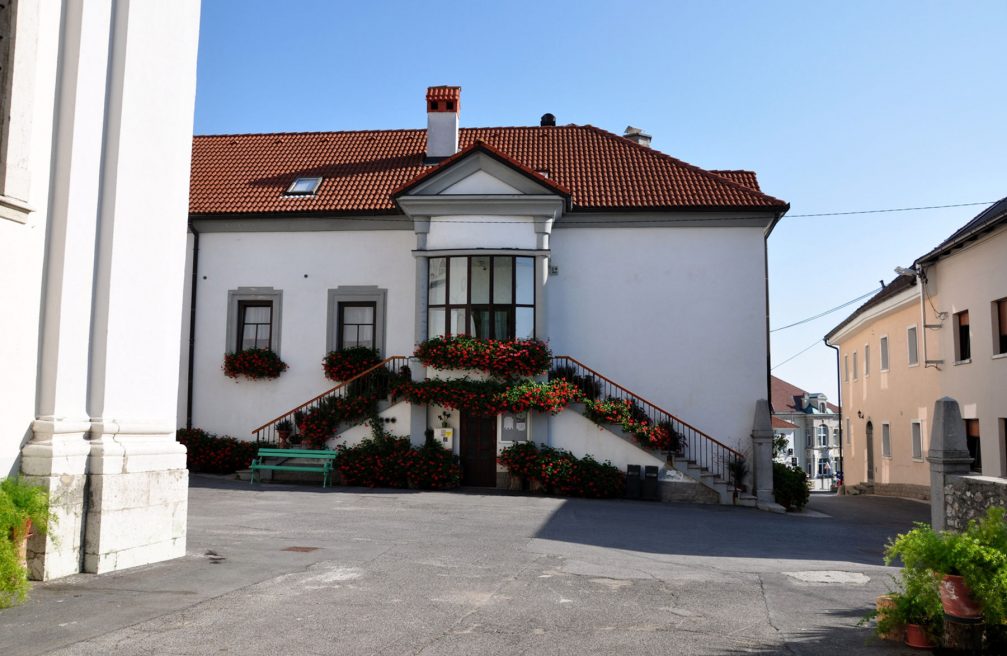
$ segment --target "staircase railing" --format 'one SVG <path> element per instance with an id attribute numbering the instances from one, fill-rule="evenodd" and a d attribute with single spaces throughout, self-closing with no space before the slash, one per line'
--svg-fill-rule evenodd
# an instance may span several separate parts
<path id="1" fill-rule="evenodd" d="M 402 374 L 402 369 L 408 367 L 409 358 L 405 356 L 390 356 L 381 362 L 315 397 L 256 428 L 252 432 L 255 436 L 257 443 L 276 444 L 279 440 L 279 431 L 277 426 L 283 422 L 287 422 L 292 436 L 298 436 L 302 429 L 300 425 L 305 417 L 309 416 L 313 411 L 331 404 L 338 399 L 364 398 L 377 400 L 387 398 L 393 377 Z"/>
<path id="2" fill-rule="evenodd" d="M 677 434 L 682 452 L 673 455 L 684 456 L 688 462 L 692 462 L 724 481 L 731 481 L 731 462 L 745 459 L 742 454 L 667 411 L 641 397 L 570 356 L 554 356 L 549 378 L 565 378 L 579 387 L 590 400 L 614 399 L 632 402 L 647 418 L 655 426 L 666 422 Z"/>

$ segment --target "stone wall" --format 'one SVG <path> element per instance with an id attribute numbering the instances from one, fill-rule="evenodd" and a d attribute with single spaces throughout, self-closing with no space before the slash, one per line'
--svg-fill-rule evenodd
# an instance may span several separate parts
<path id="1" fill-rule="evenodd" d="M 993 506 L 1007 507 L 1007 479 L 982 476 L 953 476 L 948 478 L 945 485 L 945 506 L 946 528 L 950 530 L 961 530 L 965 528 L 969 520 L 978 518 L 985 514 L 986 509 Z"/>

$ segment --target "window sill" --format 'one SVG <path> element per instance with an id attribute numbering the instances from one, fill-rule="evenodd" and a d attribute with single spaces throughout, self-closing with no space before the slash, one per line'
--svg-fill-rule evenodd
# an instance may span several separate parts
<path id="1" fill-rule="evenodd" d="M 1007 359 L 1007 353 L 997 353 L 999 354 L 994 354 L 992 355 L 992 359 Z"/>
<path id="2" fill-rule="evenodd" d="M 921 456 L 921 458 L 912 457 L 913 462 L 922 463 L 924 462 L 924 460 Z"/>
<path id="3" fill-rule="evenodd" d="M 28 215 L 34 211 L 32 207 L 20 200 L 0 194 L 0 218 L 23 224 L 27 223 Z"/>
<path id="4" fill-rule="evenodd" d="M 917 363 L 909 364 L 908 363 L 907 368 L 915 368 L 919 366 L 919 365 L 918 361 Z"/>
<path id="5" fill-rule="evenodd" d="M 962 360 L 958 360 L 954 362 L 954 366 L 962 365 L 971 363 L 971 358 L 970 358 Z"/>

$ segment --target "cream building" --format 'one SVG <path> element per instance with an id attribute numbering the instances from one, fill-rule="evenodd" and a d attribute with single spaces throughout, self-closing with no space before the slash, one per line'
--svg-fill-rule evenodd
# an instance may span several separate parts
<path id="1" fill-rule="evenodd" d="M 930 474 L 927 459 L 931 416 L 936 399 L 947 395 L 960 403 L 976 472 L 997 477 L 1007 476 L 1007 335 L 1007 198 L 986 209 L 929 253 L 917 259 L 910 269 L 900 269 L 900 275 L 827 335 L 827 343 L 840 347 L 846 484 L 850 486 L 861 484 L 877 493 L 924 497 L 929 494 Z"/>
<path id="2" fill-rule="evenodd" d="M 184 448 L 174 440 L 185 243 L 184 215 L 187 203 L 199 14 L 199 0 L 156 2 L 141 0 L 7 0 L 0 5 L 0 261 L 0 298 L 6 313 L 0 350 L 5 375 L 0 386 L 0 479 L 18 473 L 49 489 L 58 523 L 28 544 L 31 578 L 49 579 L 79 572 L 103 572 L 184 555 L 188 482 Z"/>

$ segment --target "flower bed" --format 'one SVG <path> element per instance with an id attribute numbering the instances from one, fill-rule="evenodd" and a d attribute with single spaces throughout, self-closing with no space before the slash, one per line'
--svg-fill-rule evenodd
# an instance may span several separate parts
<path id="1" fill-rule="evenodd" d="M 371 437 L 352 447 L 339 446 L 336 467 L 340 472 L 343 484 L 356 486 L 424 489 L 448 489 L 458 487 L 461 479 L 461 472 L 457 457 L 436 443 L 431 442 L 418 449 L 411 446 L 409 438 L 390 436 L 379 430 Z"/>
<path id="2" fill-rule="evenodd" d="M 227 474 L 249 467 L 257 452 L 258 447 L 257 443 L 238 440 L 230 436 L 219 437 L 197 428 L 191 429 L 179 429 L 176 434 L 176 440 L 187 448 L 187 468 L 193 472 Z"/>
<path id="3" fill-rule="evenodd" d="M 609 462 L 600 463 L 589 455 L 579 459 L 568 451 L 544 446 L 540 448 L 531 442 L 516 444 L 503 450 L 497 461 L 507 468 L 511 474 L 541 481 L 548 491 L 559 495 L 595 498 L 618 498 L 625 494 L 625 474 Z"/>
<path id="4" fill-rule="evenodd" d="M 579 401 L 584 397 L 581 390 L 573 384 L 565 380 L 560 379 L 549 382 L 541 382 L 527 381 L 510 387 L 500 393 L 500 401 L 503 407 L 508 411 L 516 413 L 532 410 L 555 414 L 563 410 L 571 403 Z"/>
<path id="5" fill-rule="evenodd" d="M 602 401 L 585 400 L 585 415 L 598 425 L 610 423 L 619 425 L 623 430 L 632 435 L 641 446 L 666 451 L 677 451 L 681 443 L 681 437 L 669 422 L 653 423 L 642 410 L 631 400 L 610 398 Z"/>
<path id="6" fill-rule="evenodd" d="M 535 339 L 501 340 L 475 338 L 463 335 L 449 336 L 430 338 L 418 345 L 414 354 L 425 366 L 443 370 L 480 370 L 501 378 L 527 377 L 541 374 L 549 368 L 552 355 L 546 343 Z"/>
<path id="7" fill-rule="evenodd" d="M 464 411 L 481 416 L 492 416 L 507 412 L 519 413 L 531 410 L 545 412 L 557 413 L 582 397 L 578 388 L 564 380 L 545 382 L 525 381 L 508 387 L 503 383 L 493 380 L 476 380 L 462 378 L 447 380 L 433 379 L 417 382 L 402 379 L 392 391 L 393 399 L 403 398 L 412 403 L 422 405 L 435 405 Z"/>
<path id="8" fill-rule="evenodd" d="M 339 351 L 330 351 L 323 360 L 323 369 L 327 379 L 337 382 L 346 381 L 380 363 L 380 358 L 376 349 L 364 347 L 353 347 Z"/>
<path id="9" fill-rule="evenodd" d="M 225 354 L 223 369 L 226 376 L 236 379 L 240 377 L 259 380 L 264 379 L 274 379 L 280 376 L 288 367 L 271 349 L 246 349 L 238 352 Z"/>
<path id="10" fill-rule="evenodd" d="M 314 448 L 323 448 L 327 440 L 331 438 L 340 422 L 357 423 L 372 414 L 376 408 L 378 399 L 377 395 L 359 394 L 324 398 L 316 408 L 306 411 L 300 416 L 297 427 L 302 446 Z"/>

